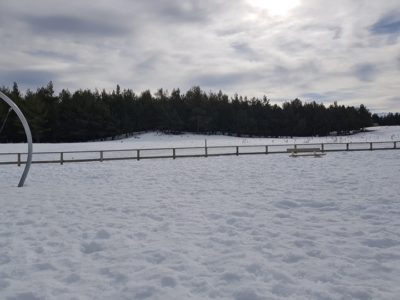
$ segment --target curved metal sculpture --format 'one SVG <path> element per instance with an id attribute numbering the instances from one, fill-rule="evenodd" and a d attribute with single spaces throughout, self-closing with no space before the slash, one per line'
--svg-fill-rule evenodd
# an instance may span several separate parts
<path id="1" fill-rule="evenodd" d="M 27 139 L 28 147 L 28 154 L 26 163 L 25 168 L 19 182 L 18 187 L 22 187 L 28 174 L 32 160 L 33 145 L 32 144 L 32 137 L 30 129 L 26 119 L 21 111 L 15 103 L 8 97 L 3 93 L 0 90 L 0 99 L 4 100 L 12 109 L 16 113 L 20 120 L 24 128 Z"/>

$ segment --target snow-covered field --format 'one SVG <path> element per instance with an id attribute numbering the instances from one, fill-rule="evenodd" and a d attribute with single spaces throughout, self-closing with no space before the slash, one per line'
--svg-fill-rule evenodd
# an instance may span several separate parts
<path id="1" fill-rule="evenodd" d="M 0 299 L 11 300 L 66 299 L 225 299 L 244 300 L 277 299 L 400 299 L 400 150 L 388 151 L 328 153 L 324 158 L 291 158 L 286 155 L 224 157 L 82 163 L 59 165 L 33 165 L 24 188 L 16 188 L 22 169 L 14 165 L 0 166 Z M 113 142 L 48 145 L 35 145 L 35 151 L 136 148 L 166 146 L 203 145 L 205 136 L 163 136 L 148 134 L 135 138 Z M 350 137 L 336 137 L 344 142 L 356 140 L 367 141 L 400 140 L 400 127 L 392 127 Z M 249 143 L 259 144 L 261 139 L 252 139 L 206 136 L 209 145 Z M 0 145 L 0 152 L 19 151 L 25 145 Z M 268 140 L 272 143 L 290 143 L 294 140 Z M 324 141 L 335 137 L 317 139 Z M 318 140 L 309 137 L 309 142 Z"/>
<path id="2" fill-rule="evenodd" d="M 301 143 L 337 143 L 360 142 L 375 142 L 400 141 L 400 126 L 393 126 L 389 127 L 373 127 L 369 128 L 370 131 L 350 136 L 311 137 L 279 138 L 255 138 L 237 137 L 218 135 L 195 135 L 191 134 L 173 135 L 169 135 L 151 132 L 120 140 L 97 142 L 76 143 L 34 144 L 34 152 L 49 151 L 59 152 L 64 151 L 99 150 L 113 150 L 128 149 L 186 147 L 203 147 L 207 139 L 207 146 L 229 146 L 252 145 L 273 145 Z M 0 144 L 0 153 L 15 152 L 26 152 L 27 148 L 26 144 Z"/>

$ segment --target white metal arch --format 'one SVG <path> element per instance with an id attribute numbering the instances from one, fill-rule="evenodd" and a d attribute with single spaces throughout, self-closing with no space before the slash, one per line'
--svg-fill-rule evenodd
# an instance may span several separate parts
<path id="1" fill-rule="evenodd" d="M 32 137 L 30 129 L 26 119 L 21 111 L 15 103 L 8 97 L 3 93 L 0 90 L 0 99 L 4 100 L 12 109 L 16 113 L 20 120 L 24 128 L 25 133 L 27 138 L 28 148 L 28 154 L 26 164 L 22 175 L 19 182 L 18 187 L 22 187 L 28 174 L 32 160 L 33 145 L 32 144 Z"/>

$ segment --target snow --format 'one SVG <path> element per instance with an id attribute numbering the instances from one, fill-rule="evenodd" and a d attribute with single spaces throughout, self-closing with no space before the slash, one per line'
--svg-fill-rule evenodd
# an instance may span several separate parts
<path id="1" fill-rule="evenodd" d="M 400 126 L 387 126 L 385 127 L 374 127 L 368 128 L 369 131 L 354 135 L 344 136 L 312 137 L 276 138 L 259 138 L 237 137 L 222 135 L 185 134 L 177 135 L 170 135 L 154 132 L 139 134 L 129 138 L 120 140 L 97 142 L 73 143 L 57 143 L 51 144 L 46 143 L 34 144 L 34 152 L 51 152 L 93 150 L 109 150 L 132 149 L 166 148 L 179 147 L 204 147 L 206 139 L 209 146 L 266 145 L 304 143 L 337 143 L 360 142 L 377 142 L 400 141 Z M 26 152 L 27 148 L 26 144 L 21 143 L 19 144 L 0 144 L 0 153 L 17 152 Z"/>
<path id="2" fill-rule="evenodd" d="M 14 165 L 0 166 L 0 300 L 68 299 L 232 299 L 236 300 L 285 299 L 398 299 L 400 292 L 400 188 L 398 182 L 400 167 L 400 151 L 386 151 L 329 153 L 321 158 L 291 158 L 286 155 L 272 155 L 103 162 L 56 165 L 39 164 L 32 167 L 24 188 L 15 188 L 23 169 Z M 98 143 L 34 145 L 44 151 L 68 147 L 74 150 L 107 148 L 134 147 L 204 144 L 204 136 L 161 136 L 149 133 L 134 139 Z M 336 137 L 348 140 L 397 140 L 400 132 L 397 126 L 350 137 Z M 209 143 L 261 143 L 252 139 L 207 136 Z M 25 145 L 0 145 L 0 151 L 14 150 Z M 272 141 L 285 143 L 285 139 Z"/>

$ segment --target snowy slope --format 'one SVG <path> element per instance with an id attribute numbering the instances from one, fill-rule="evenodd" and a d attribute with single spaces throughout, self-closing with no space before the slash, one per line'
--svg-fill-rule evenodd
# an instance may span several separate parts
<path id="1" fill-rule="evenodd" d="M 14 165 L 0 167 L 0 300 L 68 299 L 233 299 L 238 300 L 273 299 L 400 299 L 400 184 L 400 151 L 391 151 L 330 153 L 322 158 L 290 158 L 286 155 L 201 158 L 170 160 L 123 161 L 98 163 L 78 163 L 63 165 L 33 165 L 25 188 L 15 188 L 22 170 Z M 369 133 L 357 138 L 385 139 L 398 133 L 382 128 L 380 136 Z M 116 144 L 140 143 L 145 148 L 146 136 L 130 141 L 93 144 L 110 147 Z M 157 141 L 152 134 L 147 142 L 154 145 L 170 143 L 168 135 Z M 189 137 L 183 144 L 202 142 L 203 137 Z M 223 137 L 226 143 L 239 140 Z M 86 147 L 85 143 L 73 146 Z M 250 139 L 238 139 L 244 143 Z"/>

